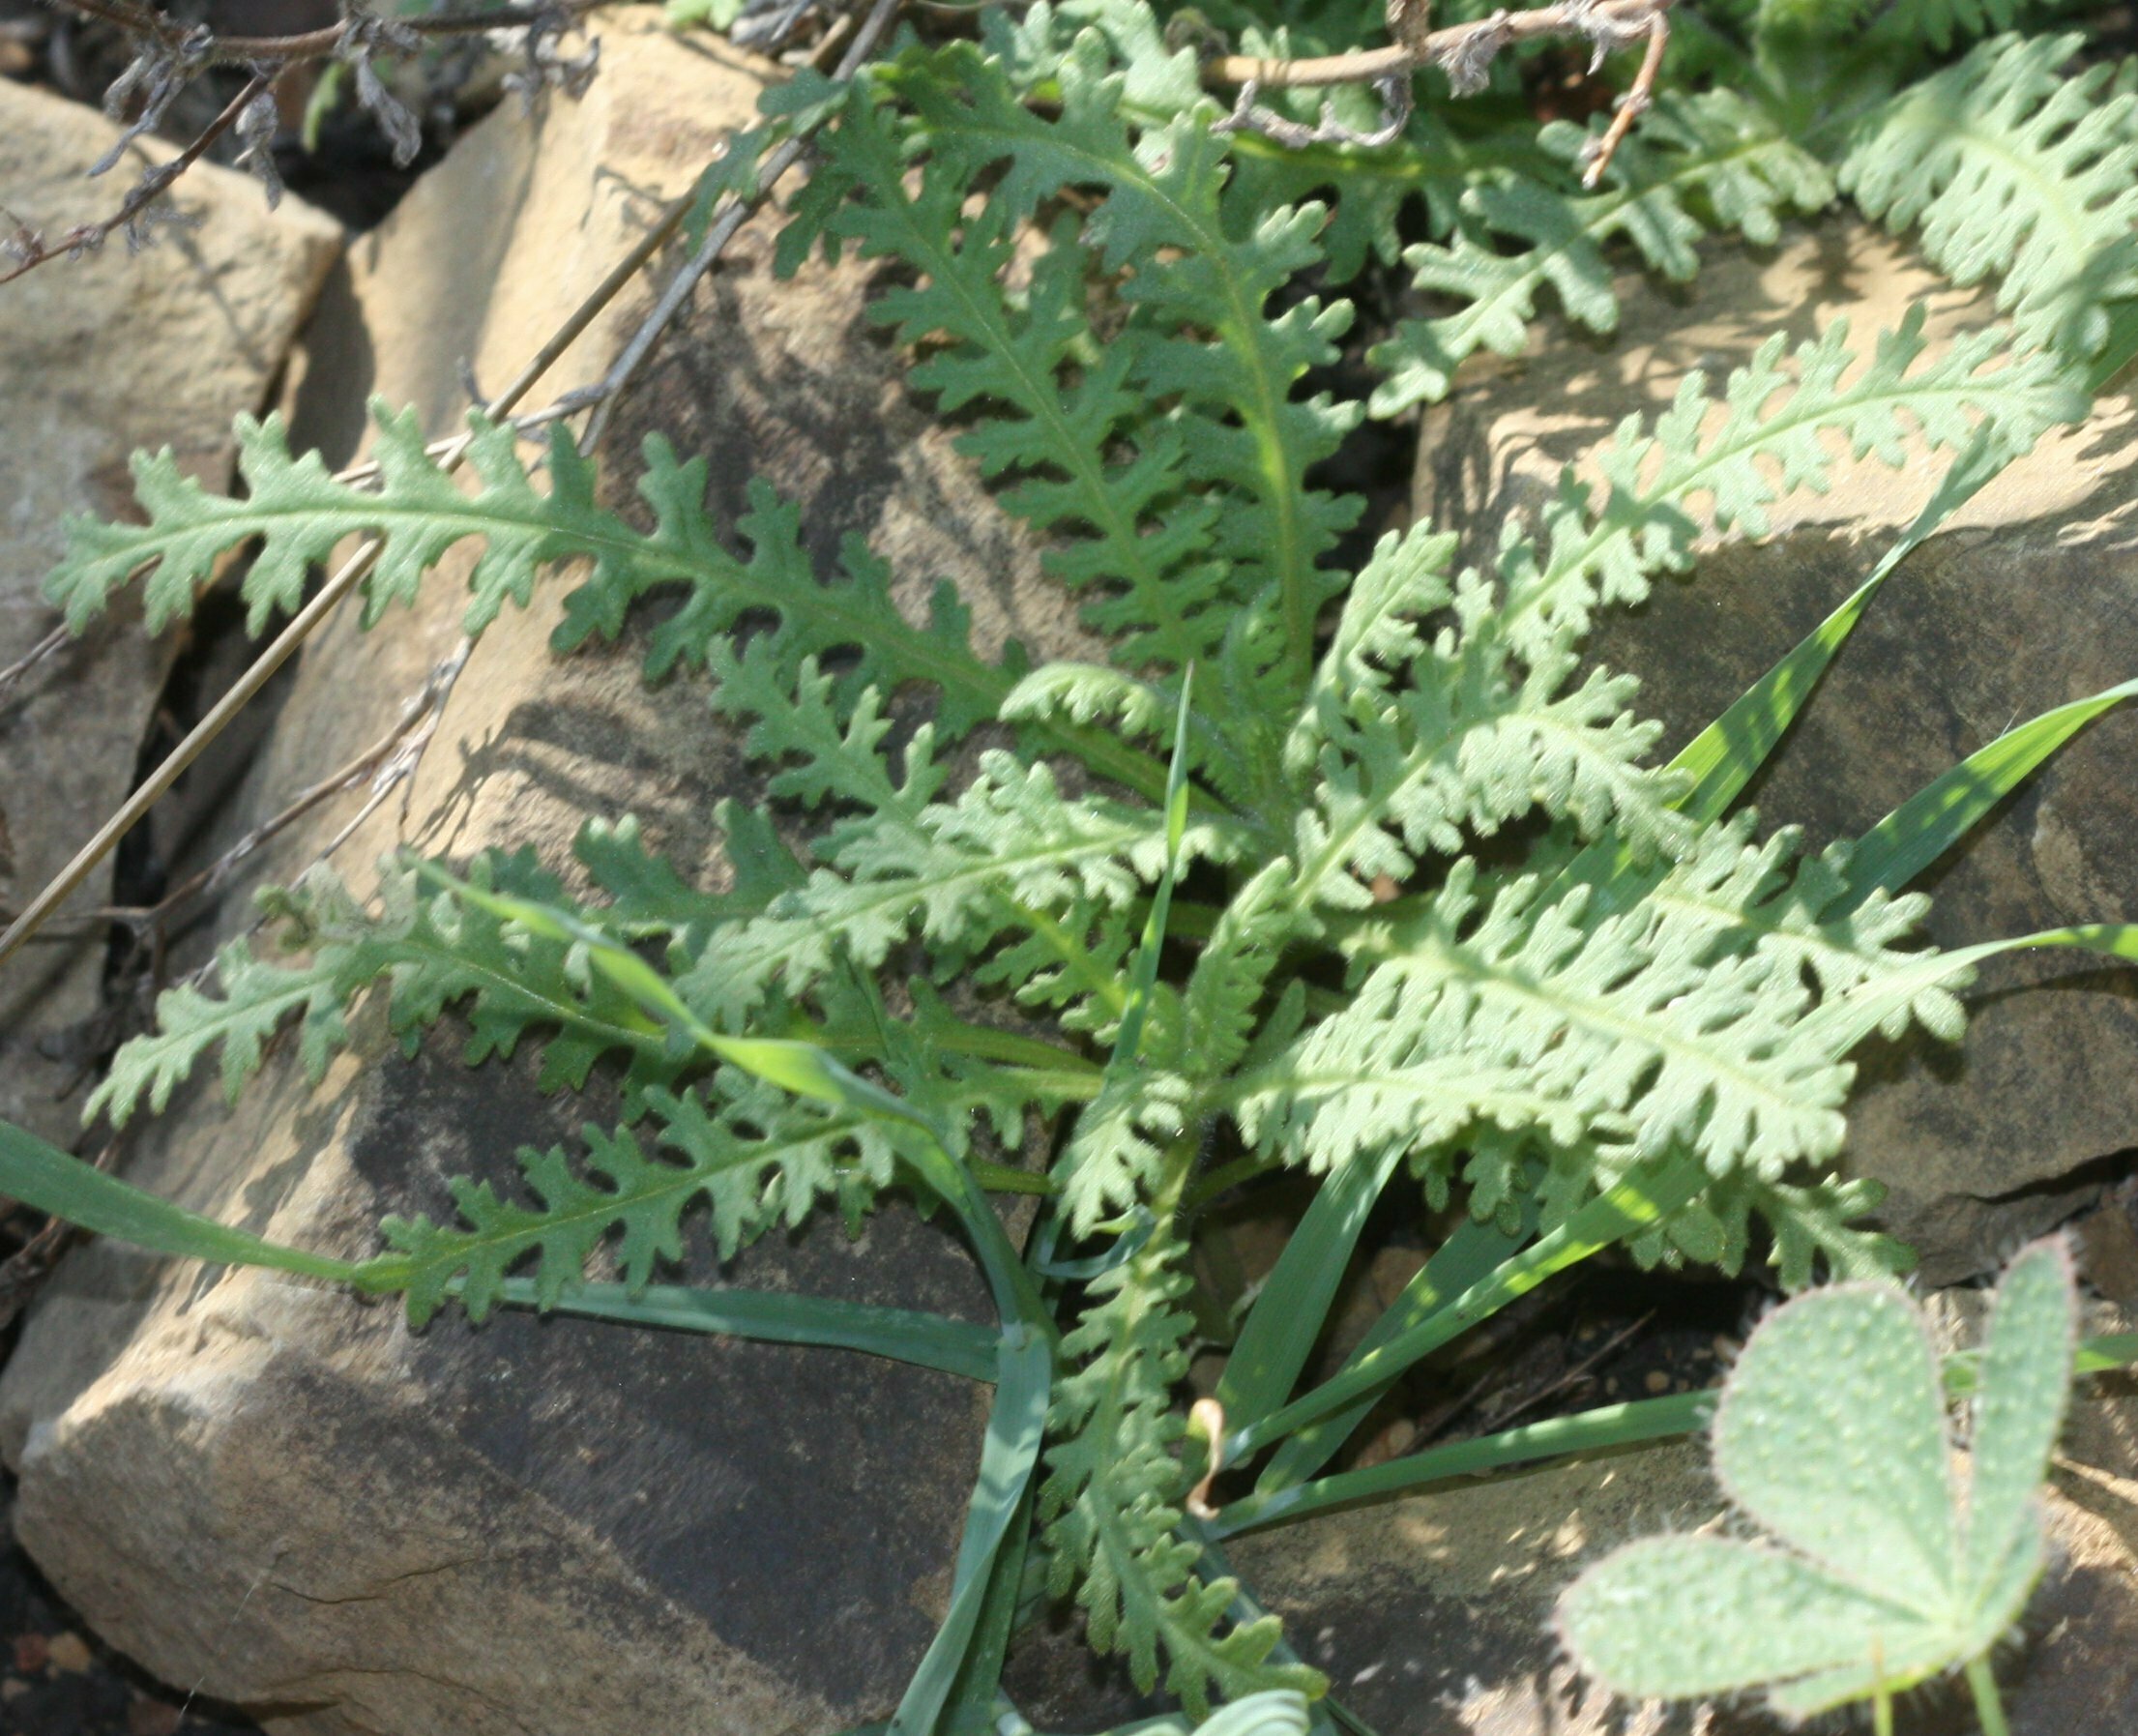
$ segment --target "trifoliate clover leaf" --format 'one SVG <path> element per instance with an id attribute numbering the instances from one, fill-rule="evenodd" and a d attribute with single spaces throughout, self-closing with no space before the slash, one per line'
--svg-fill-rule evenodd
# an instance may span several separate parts
<path id="1" fill-rule="evenodd" d="M 1614 1692 L 1637 1699 L 1708 1698 L 1764 1686 L 1776 1712 L 1795 1720 L 1911 1685 L 1983 1657 L 2019 1617 L 2044 1567 L 2041 1483 L 2062 1423 L 2072 1373 L 2076 1305 L 2067 1253 L 2047 1242 L 2022 1252 L 2001 1285 L 1980 1357 L 1966 1495 L 1958 1488 L 1937 1357 L 1919 1311 L 1901 1291 L 1879 1284 L 1840 1284 L 1785 1305 L 1754 1333 L 1723 1391 L 1712 1440 L 1716 1477 L 1741 1515 L 1769 1534 L 1763 1541 L 1701 1534 L 1646 1539 L 1615 1551 L 1578 1579 L 1559 1601 L 1560 1631 L 1583 1670 Z"/>

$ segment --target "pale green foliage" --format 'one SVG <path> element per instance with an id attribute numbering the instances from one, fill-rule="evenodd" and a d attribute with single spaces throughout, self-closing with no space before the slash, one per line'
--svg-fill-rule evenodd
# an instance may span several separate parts
<path id="1" fill-rule="evenodd" d="M 2082 44 L 2077 36 L 2004 37 L 1982 44 L 1958 64 L 1903 92 L 1862 123 L 1838 172 L 1840 184 L 1866 213 L 1897 230 L 1913 227 L 1928 259 L 1958 284 L 1996 279 L 1999 303 L 2024 338 L 2076 355 L 2093 354 L 2107 339 L 2107 305 L 2138 294 L 2138 69 L 2094 65 L 2065 78 L 2060 73 Z"/>
<path id="2" fill-rule="evenodd" d="M 1695 275 L 1706 226 L 1695 210 L 1761 244 L 1773 244 L 1783 216 L 1821 209 L 1834 197 L 1830 169 L 1795 141 L 1780 118 L 1735 91 L 1667 95 L 1615 159 L 1610 185 L 1593 193 L 1575 193 L 1539 177 L 1511 175 L 1485 180 L 1463 196 L 1450 243 L 1419 243 L 1403 253 L 1419 290 L 1463 303 L 1460 312 L 1404 323 L 1374 356 L 1388 375 L 1372 401 L 1375 414 L 1390 415 L 1447 394 L 1455 366 L 1479 347 L 1513 356 L 1526 346 L 1540 289 L 1550 288 L 1568 318 L 1599 334 L 1616 330 L 1620 307 L 1615 266 L 1605 249 L 1623 241 L 1637 261 L 1664 280 L 1683 282 Z M 1571 163 L 1589 135 L 1561 122 L 1541 135 L 1546 150 Z"/>
<path id="3" fill-rule="evenodd" d="M 673 1076 L 665 1037 L 604 979 L 574 968 L 567 946 L 525 933 L 449 895 L 426 894 L 411 871 L 392 870 L 384 877 L 376 911 L 359 904 L 334 870 L 322 865 L 294 887 L 265 899 L 282 948 L 306 956 L 287 963 L 260 956 L 245 938 L 226 944 L 217 959 L 220 999 L 189 984 L 166 990 L 158 1003 L 158 1029 L 124 1045 L 88 1106 L 123 1126 L 144 1099 L 157 1111 L 210 1048 L 220 1045 L 224 1087 L 232 1098 L 260 1067 L 263 1044 L 286 1018 L 300 1017 L 300 1055 L 315 1081 L 349 1037 L 344 1013 L 351 997 L 376 980 L 390 984 L 389 1024 L 410 1051 L 449 1005 L 457 1005 L 471 1028 L 463 1058 L 470 1064 L 511 1056 L 531 1027 L 544 1031 L 541 1088 L 583 1087 L 594 1062 L 612 1051 L 624 1056 L 632 1087 Z M 525 854 L 484 856 L 473 868 L 475 882 L 548 899 L 558 885 Z"/>
<path id="4" fill-rule="evenodd" d="M 424 574 L 460 541 L 479 535 L 486 546 L 467 581 L 475 595 L 464 623 L 472 633 L 494 618 L 508 599 L 525 605 L 538 568 L 577 552 L 600 559 L 609 519 L 593 502 L 594 473 L 561 434 L 551 444 L 551 486 L 546 494 L 531 485 L 511 432 L 477 422 L 468 459 L 482 486 L 469 496 L 429 458 L 415 412 L 376 407 L 379 489 L 337 483 L 315 452 L 292 459 L 278 415 L 258 424 L 241 417 L 237 429 L 245 499 L 215 496 L 181 472 L 171 451 L 134 456 L 135 498 L 150 521 L 142 526 L 70 519 L 68 555 L 44 588 L 77 631 L 104 608 L 109 593 L 146 566 L 144 606 L 151 632 L 190 613 L 195 593 L 213 577 L 217 560 L 254 537 L 260 540 L 242 584 L 250 631 L 257 634 L 273 611 L 297 608 L 308 570 L 347 536 L 374 532 L 384 540 L 380 557 L 363 584 L 367 626 L 392 603 L 411 598 Z"/>
<path id="5" fill-rule="evenodd" d="M 1157 1237 L 1113 1272 L 1094 1280 L 1087 1309 L 1061 1348 L 1074 1370 L 1059 1380 L 1048 1427 L 1060 1443 L 1050 1452 L 1039 1504 L 1049 1546 L 1049 1586 L 1056 1596 L 1074 1594 L 1087 1610 L 1093 1644 L 1126 1652 L 1136 1679 L 1147 1686 L 1159 1680 L 1159 1641 L 1165 1652 L 1164 1683 L 1200 1718 L 1213 1689 L 1228 1698 L 1277 1688 L 1317 1690 L 1315 1673 L 1270 1660 L 1279 1633 L 1274 1617 L 1218 1633 L 1237 1588 L 1230 1580 L 1196 1581 L 1197 1546 L 1176 1535 L 1180 1499 L 1191 1478 L 1175 1456 L 1183 1427 L 1173 1407 L 1175 1390 L 1186 1371 L 1186 1341 L 1192 1320 L 1181 1304 L 1188 1287 L 1176 1242 Z"/>
<path id="6" fill-rule="evenodd" d="M 182 613 L 217 559 L 263 539 L 245 595 L 262 620 L 349 534 L 383 537 L 372 615 L 463 540 L 480 539 L 474 628 L 556 564 L 580 565 L 557 644 L 638 635 L 650 680 L 694 672 L 762 775 L 776 821 L 741 803 L 719 810 L 735 880 L 718 896 L 695 890 L 629 826 L 588 828 L 577 848 L 596 891 L 577 902 L 518 858 L 480 862 L 457 892 L 394 863 L 373 909 L 322 873 L 277 901 L 282 956 L 226 949 L 217 993 L 175 989 L 99 1095 L 116 1117 L 163 1099 L 217 1045 L 234 1089 L 287 1016 L 316 1075 L 371 986 L 405 1044 L 453 1008 L 471 1023 L 471 1061 L 542 1042 L 544 1087 L 581 1085 L 598 1062 L 621 1074 L 626 1125 L 521 1161 L 525 1193 L 457 1182 L 455 1223 L 395 1222 L 384 1265 L 420 1316 L 455 1296 L 480 1313 L 526 1262 L 542 1302 L 567 1301 L 602 1257 L 644 1287 L 702 1208 L 720 1254 L 829 1199 L 855 1213 L 891 1180 L 1041 1147 L 1035 1125 L 1075 1106 L 1052 1148 L 1053 1227 L 1115 1242 L 1098 1276 L 1066 1297 L 1038 1545 L 1098 1641 L 1187 1703 L 1317 1686 L 1184 1529 L 1179 1391 L 1189 1342 L 1184 1206 L 1211 1127 L 1228 1116 L 1255 1158 L 1326 1174 L 1406 1159 L 1427 1195 L 1509 1223 L 1562 1225 L 1648 1164 L 1690 1164 L 1693 1179 L 1632 1240 L 1638 1257 L 1738 1267 L 1763 1223 L 1786 1282 L 1890 1268 L 1898 1251 L 1856 1225 L 1873 1191 L 1801 1175 L 1837 1150 L 1851 1047 L 1873 1028 L 1957 1031 L 1959 963 L 1917 944 L 1922 900 L 1851 893 L 1845 856 L 1686 811 L 1687 777 L 1655 765 L 1630 679 L 1582 662 L 1595 611 L 1637 603 L 1710 532 L 1759 536 L 1783 493 L 1823 487 L 1843 452 L 1895 465 L 1960 451 L 2008 458 L 2081 405 L 2049 351 L 2016 358 L 2001 330 L 1930 348 L 1918 311 L 1863 350 L 1839 323 L 1791 353 L 1778 337 L 1719 387 L 1696 375 L 1654 421 L 1632 420 L 1480 569 L 1427 525 L 1382 539 L 1354 578 L 1331 558 L 1361 508 L 1315 476 L 1361 412 L 1304 382 L 1335 362 L 1352 313 L 1319 273 L 1390 256 L 1407 200 L 1430 220 L 1413 267 L 1459 287 L 1469 309 L 1396 339 L 1384 408 L 1438 391 L 1462 352 L 1517 344 L 1541 283 L 1608 330 L 1610 240 L 1681 276 L 1711 221 L 1769 240 L 1784 216 L 1830 197 L 1826 162 L 1745 93 L 1668 100 L 1597 195 L 1567 193 L 1568 131 L 1514 147 L 1458 139 L 1449 167 L 1392 151 L 1322 205 L 1331 155 L 1292 162 L 1213 132 L 1192 66 L 1133 0 L 983 16 L 984 43 L 907 48 L 840 98 L 780 255 L 851 248 L 903 268 L 874 312 L 924 359 L 914 371 L 1106 643 L 1106 662 L 1031 667 L 1021 648 L 983 658 L 948 583 L 920 622 L 899 611 L 883 561 L 856 543 L 824 574 L 805 555 L 795 512 L 759 484 L 731 534 L 705 512 L 706 468 L 650 441 L 639 485 L 650 531 L 609 507 L 561 433 L 541 485 L 509 432 L 476 423 L 472 488 L 425 456 L 414 420 L 380 413 L 376 485 L 337 484 L 267 424 L 241 429 L 248 499 L 217 500 L 157 459 L 140 470 L 144 527 L 79 527 L 53 592 L 83 615 L 141 571 L 159 615 Z M 778 1095 L 707 1060 L 744 1033 L 820 1044 L 909 1120 Z M 1481 873 L 1475 853 L 1527 825 L 1545 838 L 1523 871 Z M 1182 691 L 1188 813 L 1174 837 L 1163 804 Z M 1173 935 L 1150 914 L 1178 891 Z"/>
<path id="7" fill-rule="evenodd" d="M 449 1281 L 462 1280 L 457 1298 L 476 1320 L 486 1314 L 507 1273 L 534 1253 L 537 1293 L 547 1306 L 578 1286 L 595 1252 L 615 1236 L 615 1260 L 629 1285 L 644 1288 L 659 1263 L 684 1257 L 683 1215 L 702 1199 L 723 1259 L 775 1224 L 798 1225 L 822 1197 L 835 1198 L 853 1222 L 892 1176 L 897 1134 L 881 1122 L 784 1094 L 730 1071 L 712 1081 L 710 1104 L 697 1093 L 650 1092 L 645 1104 L 659 1130 L 651 1155 L 630 1130 L 586 1130 L 586 1156 L 574 1163 L 562 1148 L 521 1150 L 517 1159 L 532 1206 L 501 1198 L 487 1183 L 455 1177 L 453 1201 L 465 1228 L 390 1216 L 380 1228 L 399 1260 L 395 1275 L 418 1325 L 445 1300 Z"/>
<path id="8" fill-rule="evenodd" d="M 2022 1252 L 2004 1280 L 1990 1317 L 1968 1440 L 1972 1472 L 1964 1497 L 1954 1481 L 1951 1440 L 1935 1351 L 1918 1309 L 1889 1285 L 1835 1286 L 1785 1305 L 1752 1335 L 1727 1381 L 1713 1429 L 1715 1474 L 1739 1513 L 1773 1542 L 1701 1534 L 1651 1539 L 1623 1547 L 1589 1570 L 1562 1598 L 1558 1613 L 1566 1642 L 1587 1673 L 1633 1698 L 1705 1698 L 1766 1686 L 1775 1709 L 1793 1720 L 1912 1684 L 1984 1655 L 2016 1622 L 2044 1566 L 2040 1488 L 2067 1402 L 2076 1337 L 2076 1301 L 2067 1253 L 2055 1243 Z"/>

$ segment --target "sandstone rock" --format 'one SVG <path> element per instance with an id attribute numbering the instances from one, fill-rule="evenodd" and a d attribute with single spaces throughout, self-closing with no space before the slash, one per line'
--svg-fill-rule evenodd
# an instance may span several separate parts
<path id="1" fill-rule="evenodd" d="M 118 242 L 82 260 L 55 260 L 8 284 L 0 360 L 0 669 L 27 655 L 59 621 L 40 588 L 64 548 L 63 518 L 73 512 L 111 513 L 130 500 L 126 458 L 135 447 L 171 445 L 187 472 L 220 487 L 232 475 L 232 418 L 261 405 L 338 246 L 338 227 L 293 199 L 270 215 L 256 182 L 205 164 L 177 184 L 176 206 L 199 224 L 133 256 Z M 0 692 L 0 905 L 17 909 L 40 890 L 132 786 L 137 756 L 174 648 L 144 636 L 137 613 L 124 609 Z M 98 1013 L 106 937 L 101 927 L 68 934 L 65 915 L 46 940 L 11 961 L 0 984 L 0 1117 L 64 1140 L 72 1137 L 98 1039 L 86 1026 Z M 111 213 L 141 167 L 172 154 L 154 140 L 100 181 L 84 177 L 121 130 L 95 110 L 0 80 L 0 207 L 50 240 Z M 76 915 L 111 901 L 108 870 L 79 892 L 67 909 Z"/>
<path id="2" fill-rule="evenodd" d="M 110 1638 L 152 1670 L 256 1710 L 273 1729 L 314 1736 L 643 1732 L 733 1736 L 826 1729 L 889 1714 L 944 1608 L 986 1398 L 969 1384 L 866 1359 L 514 1316 L 409 1334 L 389 1309 L 251 1273 L 206 1272 L 96 1245 L 57 1273 L 0 1388 L 0 1445 L 19 1470 L 18 1530 L 53 1581 Z M 528 356 L 755 104 L 758 67 L 625 17 L 601 22 L 602 71 L 586 99 L 530 120 L 510 104 L 474 132 L 353 254 L 314 327 L 295 395 L 295 426 L 337 462 L 353 455 L 365 392 L 415 404 L 440 433 L 457 417 L 461 359 L 492 389 Z M 712 458 L 716 507 L 728 509 L 753 471 L 800 499 L 814 548 L 866 535 L 915 597 L 947 576 L 972 601 L 981 633 L 1046 642 L 1054 623 L 1035 564 L 901 388 L 901 361 L 868 336 L 858 268 L 772 282 L 758 240 L 716 275 L 620 420 L 610 495 L 629 497 L 637 431 L 652 425 Z M 406 828 L 389 803 L 338 858 L 350 874 L 398 840 L 437 853 L 531 842 L 556 867 L 584 816 L 634 813 L 688 872 L 721 875 L 712 803 L 760 788 L 689 680 L 649 695 L 638 675 L 642 642 L 559 662 L 545 647 L 568 583 L 560 578 L 482 638 L 425 763 Z M 467 1072 L 451 1030 L 405 1064 L 374 1027 L 316 1092 L 282 1055 L 233 1111 L 202 1090 L 131 1144 L 130 1177 L 223 1220 L 349 1254 L 370 1250 L 383 1212 L 450 1211 L 439 1177 L 466 1169 L 504 1180 L 516 1145 L 555 1143 L 613 1102 L 542 1102 L 524 1066 Z M 232 825 L 255 822 L 383 730 L 458 637 L 467 551 L 434 576 L 421 605 L 364 635 L 340 619 L 311 647 Z M 949 1231 L 891 1207 L 852 1246 L 831 1222 L 747 1253 L 732 1279 L 983 1316 L 985 1292 Z M 596 377 L 649 302 L 643 289 L 594 326 L 541 388 L 553 394 Z M 283 879 L 303 869 L 344 820 L 355 799 L 286 833 L 258 872 Z"/>
<path id="3" fill-rule="evenodd" d="M 2085 427 L 2059 432 L 1981 493 L 1887 586 L 1751 793 L 1768 823 L 1801 822 L 1813 843 L 1861 833 L 1932 778 L 2016 721 L 2129 678 L 2138 667 L 2138 576 L 2129 562 L 2138 476 L 2130 461 L 2131 400 L 2111 397 Z M 1888 1222 L 1921 1251 L 1925 1278 L 1942 1283 L 1979 1272 L 2098 1192 L 2087 1166 L 2138 1144 L 2138 980 L 2076 955 L 2040 955 L 1989 965 L 1973 995 L 1973 1023 L 1960 1053 L 1923 1040 L 1862 1050 L 1848 1164 L 1891 1188 Z M 1482 550 L 1501 519 L 1599 446 L 1624 414 L 1663 408 L 1689 368 L 1721 376 L 1777 330 L 1801 339 L 1845 314 L 1861 345 L 1925 299 L 1934 339 L 1988 322 L 1987 298 L 1944 288 L 1901 247 L 1837 219 L 1764 256 L 1720 250 L 1685 295 L 1628 294 L 1625 328 L 1608 348 L 1550 327 L 1525 361 L 1467 368 L 1450 399 L 1425 418 L 1416 510 L 1466 530 Z M 1665 721 L 1667 753 L 1710 721 L 1850 592 L 1930 494 L 1943 463 L 1892 469 L 1845 462 L 1830 494 L 1798 496 L 1777 509 L 1773 537 L 1704 555 L 1691 583 L 1664 583 L 1638 614 L 1607 613 L 1591 644 L 1596 657 L 1642 676 L 1641 711 Z M 1928 931 L 1948 946 L 2138 911 L 2138 784 L 2128 776 L 2138 721 L 2111 716 L 2071 746 L 1919 884 L 1938 897 Z"/>

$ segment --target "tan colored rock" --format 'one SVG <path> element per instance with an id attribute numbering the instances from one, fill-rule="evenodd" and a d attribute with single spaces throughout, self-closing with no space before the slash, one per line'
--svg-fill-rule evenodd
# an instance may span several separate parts
<path id="1" fill-rule="evenodd" d="M 64 550 L 63 519 L 72 513 L 113 514 L 131 499 L 126 459 L 134 448 L 171 445 L 187 473 L 220 487 L 233 474 L 232 419 L 261 406 L 340 242 L 337 224 L 292 199 L 271 215 L 256 182 L 203 164 L 176 185 L 175 205 L 198 223 L 133 256 L 120 241 L 82 260 L 57 259 L 7 284 L 0 302 L 0 669 L 27 655 L 59 622 L 40 589 Z M 132 786 L 139 750 L 175 647 L 144 637 L 135 609 L 122 605 L 115 618 L 60 650 L 0 697 L 0 906 L 18 909 L 45 884 Z M 59 941 L 66 916 L 51 933 L 0 972 L 0 1118 L 71 1139 L 90 1072 L 103 1044 L 95 1026 L 107 936 L 98 927 Z M 0 80 L 0 201 L 10 232 L 19 222 L 52 240 L 112 212 L 146 162 L 167 160 L 171 148 L 152 140 L 100 181 L 84 176 L 121 132 L 96 110 Z M 108 868 L 67 906 L 74 916 L 111 900 Z"/>
<path id="2" fill-rule="evenodd" d="M 2138 673 L 2138 483 L 2129 397 L 2110 397 L 2086 427 L 2058 432 L 1983 491 L 1887 586 L 1752 791 L 1767 823 L 1801 822 L 1813 843 L 1863 832 L 1934 777 L 2017 721 Z M 2098 1192 L 2084 1167 L 2138 1143 L 2138 978 L 2065 952 L 1993 962 L 1977 984 L 1964 1051 L 1921 1040 L 1862 1049 L 1848 1164 L 1890 1187 L 1889 1225 L 1920 1250 L 1933 1283 L 1977 1274 Z M 1987 323 L 1987 298 L 1940 287 L 1912 253 L 1858 224 L 1834 219 L 1764 257 L 1719 249 L 1685 294 L 1628 287 L 1625 331 L 1607 348 L 1547 325 L 1529 358 L 1466 367 L 1451 398 L 1425 418 L 1416 510 L 1468 531 L 1473 551 L 1485 548 L 1508 511 L 1538 499 L 1566 463 L 1585 461 L 1625 414 L 1662 409 L 1691 368 L 1721 377 L 1776 331 L 1806 338 L 1845 314 L 1861 346 L 1925 299 L 1934 341 Z M 1943 461 L 1894 470 L 1844 461 L 1830 494 L 1797 496 L 1775 511 L 1773 537 L 1706 553 L 1690 583 L 1664 583 L 1639 613 L 1607 612 L 1591 643 L 1595 656 L 1643 677 L 1640 710 L 1666 721 L 1665 753 L 1713 719 L 1858 585 L 1932 492 Z M 2138 720 L 2111 716 L 2079 739 L 1920 884 L 1937 897 L 1928 931 L 1946 946 L 2138 913 Z"/>
<path id="3" fill-rule="evenodd" d="M 967 1383 L 874 1360 L 507 1315 L 477 1330 L 450 1317 L 412 1337 L 391 1309 L 251 1273 L 206 1272 L 96 1245 L 56 1273 L 0 1389 L 0 1446 L 19 1471 L 18 1531 L 53 1581 L 104 1634 L 153 1671 L 255 1709 L 279 1736 L 781 1735 L 888 1716 L 941 1615 L 979 1448 L 985 1395 Z M 510 103 L 470 134 L 353 253 L 313 329 L 295 396 L 295 425 L 337 463 L 354 455 L 364 393 L 414 403 L 440 433 L 458 416 L 462 358 L 490 391 L 522 363 L 755 105 L 760 69 L 628 15 L 600 21 L 602 71 L 586 98 L 531 120 Z M 801 500 L 812 548 L 827 560 L 843 533 L 867 536 L 912 599 L 948 577 L 971 600 L 983 636 L 1054 631 L 1033 560 L 904 391 L 898 356 L 869 338 L 861 269 L 771 281 L 757 243 L 714 277 L 619 419 L 609 496 L 629 497 L 639 429 L 655 425 L 712 459 L 715 504 L 726 511 L 754 471 Z M 425 762 L 406 829 L 389 803 L 338 858 L 353 878 L 395 842 L 461 855 L 492 843 L 532 843 L 556 868 L 584 816 L 634 813 L 688 872 L 721 875 L 712 804 L 760 788 L 690 677 L 649 695 L 638 674 L 644 641 L 559 662 L 545 645 L 570 581 L 558 577 L 481 640 Z M 361 1254 L 385 1212 L 450 1211 L 440 1177 L 469 1169 L 507 1185 L 515 1146 L 552 1144 L 616 1112 L 611 1097 L 544 1103 L 526 1065 L 467 1071 L 451 1028 L 404 1063 L 373 1020 L 317 1091 L 283 1053 L 233 1111 L 202 1088 L 132 1143 L 129 1177 L 217 1217 L 308 1246 Z M 371 634 L 337 619 L 311 648 L 231 825 L 252 824 L 386 728 L 458 637 L 467 549 Z M 759 1246 L 731 1270 L 733 1280 L 984 1316 L 985 1291 L 948 1228 L 890 1206 L 850 1245 L 833 1221 Z M 596 377 L 649 302 L 643 286 L 593 326 L 536 398 Z M 300 872 L 355 808 L 356 797 L 285 834 L 250 878 Z"/>

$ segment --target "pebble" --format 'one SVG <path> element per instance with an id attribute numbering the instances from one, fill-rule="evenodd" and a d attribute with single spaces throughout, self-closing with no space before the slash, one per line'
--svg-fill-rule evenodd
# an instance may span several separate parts
<path id="1" fill-rule="evenodd" d="M 48 1644 L 49 1661 L 56 1668 L 69 1673 L 86 1673 L 93 1665 L 93 1655 L 89 1646 L 80 1636 L 71 1632 L 65 1632 L 53 1637 Z"/>
<path id="2" fill-rule="evenodd" d="M 1646 1375 L 1645 1382 L 1646 1390 L 1651 1394 L 1659 1395 L 1667 1392 L 1671 1384 L 1669 1375 L 1661 1370 L 1652 1370 Z"/>

